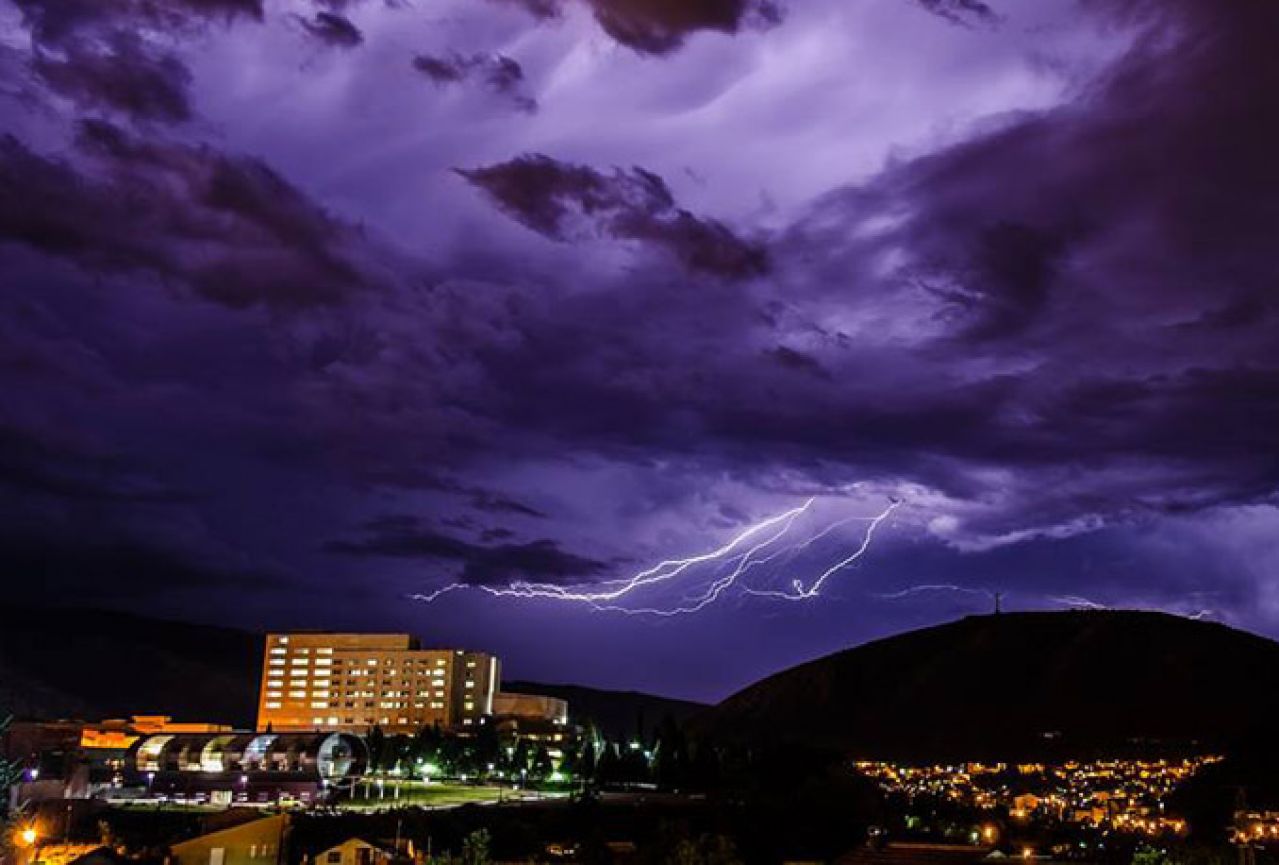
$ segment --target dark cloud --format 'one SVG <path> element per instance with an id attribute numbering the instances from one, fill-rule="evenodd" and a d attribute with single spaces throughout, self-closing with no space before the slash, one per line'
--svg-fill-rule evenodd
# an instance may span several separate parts
<path id="1" fill-rule="evenodd" d="M 485 491 L 481 491 L 474 494 L 471 499 L 471 506 L 477 510 L 494 513 L 508 513 L 520 516 L 542 519 L 548 517 L 545 513 L 517 500 L 496 493 Z"/>
<path id="2" fill-rule="evenodd" d="M 325 549 L 333 553 L 350 556 L 425 559 L 455 562 L 461 567 L 460 578 L 467 583 L 480 585 L 503 584 L 518 580 L 571 584 L 586 582 L 607 572 L 606 563 L 564 551 L 555 541 L 544 539 L 523 543 L 477 544 L 434 531 L 413 516 L 393 515 L 373 520 L 365 526 L 365 536 L 357 540 L 334 540 L 325 545 Z"/>
<path id="3" fill-rule="evenodd" d="M 732 34 L 747 26 L 768 27 L 777 25 L 782 19 L 781 6 L 771 0 L 581 0 L 589 6 L 597 22 L 616 41 L 640 53 L 655 55 L 667 54 L 681 47 L 689 36 L 699 31 L 712 31 Z M 544 19 L 558 17 L 568 0 L 504 0 L 522 6 L 537 18 Z"/>
<path id="4" fill-rule="evenodd" d="M 507 97 L 521 110 L 531 112 L 537 109 L 537 101 L 523 92 L 525 80 L 523 70 L 518 62 L 506 56 L 485 54 L 440 56 L 419 54 L 412 61 L 413 68 L 437 84 L 452 84 L 470 80 L 477 80 L 494 93 Z"/>
<path id="5" fill-rule="evenodd" d="M 824 379 L 830 378 L 829 374 L 815 358 L 801 351 L 784 346 L 779 346 L 764 353 L 784 368 L 817 376 Z"/>
<path id="6" fill-rule="evenodd" d="M 239 571 L 193 558 L 189 551 L 169 549 L 151 542 L 127 539 L 98 541 L 64 537 L 15 536 L 6 531 L 0 533 L 0 567 L 8 577 L 7 589 L 11 598 L 22 599 L 64 598 L 70 592 L 79 603 L 153 601 L 166 594 L 190 590 L 241 591 L 278 584 L 278 577 L 257 571 Z"/>
<path id="7" fill-rule="evenodd" d="M 934 14 L 958 24 L 983 23 L 989 24 L 997 21 L 998 17 L 992 8 L 981 0 L 916 0 L 923 8 Z"/>
<path id="8" fill-rule="evenodd" d="M 34 58 L 33 69 L 49 88 L 83 107 L 111 110 L 139 120 L 178 122 L 188 120 L 191 115 L 188 92 L 191 81 L 190 71 L 175 55 L 154 49 L 135 34 L 115 30 L 102 42 L 81 38 L 64 41 L 61 52 L 41 51 Z"/>
<path id="9" fill-rule="evenodd" d="M 263 163 L 253 159 L 224 156 L 206 148 L 174 143 L 146 143 L 102 121 L 81 123 L 78 149 L 92 161 L 95 170 L 83 172 L 69 162 L 41 157 L 10 136 L 0 141 L 0 237 L 69 259 L 92 271 L 144 272 L 179 281 L 206 298 L 235 308 L 259 304 L 284 309 L 339 303 L 360 287 L 362 275 L 343 249 L 355 239 L 355 233 L 322 210 Z"/>
<path id="10" fill-rule="evenodd" d="M 107 3 L 96 0 L 12 0 L 22 13 L 23 21 L 39 43 L 57 44 L 86 31 L 98 31 L 107 28 L 143 25 L 168 30 L 189 28 L 210 21 L 227 21 L 242 17 L 260 21 L 263 16 L 262 0 L 113 0 Z"/>
<path id="11" fill-rule="evenodd" d="M 171 488 L 119 455 L 81 452 L 64 443 L 61 447 L 46 437 L 13 427 L 0 425 L 0 486 L 8 487 L 17 495 L 43 495 L 75 500 L 161 503 L 187 501 L 190 495 Z"/>
<path id="12" fill-rule="evenodd" d="M 363 43 L 363 34 L 349 19 L 335 12 L 325 11 L 317 11 L 312 18 L 298 17 L 299 23 L 310 36 L 330 47 L 348 49 L 355 47 Z"/>
<path id="13" fill-rule="evenodd" d="M 768 273 L 769 256 L 762 244 L 742 239 L 718 221 L 701 218 L 679 208 L 662 178 L 641 168 L 616 169 L 608 175 L 588 166 L 565 163 L 537 153 L 483 168 L 458 171 L 471 183 L 488 194 L 504 212 L 543 236 L 562 241 L 580 233 L 583 223 L 590 229 L 616 239 L 641 241 L 667 251 L 691 271 L 710 274 L 729 280 L 747 279 Z"/>

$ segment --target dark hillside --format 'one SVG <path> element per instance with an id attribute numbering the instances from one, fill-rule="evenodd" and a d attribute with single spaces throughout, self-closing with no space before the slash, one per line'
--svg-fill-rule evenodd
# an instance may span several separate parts
<path id="1" fill-rule="evenodd" d="M 1123 611 L 1090 611 L 976 616 L 852 648 L 774 675 L 734 695 L 693 722 L 694 729 L 731 739 L 798 741 L 837 748 L 852 755 L 944 759 L 1072 754 L 1190 744 L 1216 749 L 1254 734 L 1279 708 L 1279 643 L 1217 624 L 1156 613 Z"/>

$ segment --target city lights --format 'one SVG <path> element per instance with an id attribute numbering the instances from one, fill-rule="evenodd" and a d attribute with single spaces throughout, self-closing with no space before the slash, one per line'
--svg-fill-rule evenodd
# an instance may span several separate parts
<path id="1" fill-rule="evenodd" d="M 862 775 L 875 779 L 888 792 L 904 795 L 909 801 L 930 797 L 991 812 L 1004 812 L 1008 819 L 1021 826 L 1037 821 L 1095 827 L 1148 836 L 1183 835 L 1187 829 L 1183 818 L 1164 814 L 1165 801 L 1174 788 L 1220 757 L 1203 756 L 1172 760 L 1105 760 L 1086 762 L 1003 764 L 968 763 L 924 766 L 868 761 L 855 764 Z M 981 829 L 982 843 L 993 844 L 999 839 L 999 827 L 987 822 Z"/>

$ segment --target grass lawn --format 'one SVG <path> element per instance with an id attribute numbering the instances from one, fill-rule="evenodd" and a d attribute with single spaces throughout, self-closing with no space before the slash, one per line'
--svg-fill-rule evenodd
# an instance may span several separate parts
<path id="1" fill-rule="evenodd" d="M 364 786 L 357 790 L 355 796 L 340 803 L 342 808 L 364 809 L 391 808 L 405 806 L 444 807 L 480 802 L 496 802 L 500 797 L 508 799 L 518 797 L 521 791 L 501 790 L 495 786 L 480 786 L 442 782 L 426 784 L 414 781 L 404 781 L 394 785 L 388 783 L 384 786 L 381 799 L 376 785 L 370 790 Z M 400 788 L 398 799 L 395 795 L 396 785 Z M 363 798 L 369 792 L 373 798 Z"/>

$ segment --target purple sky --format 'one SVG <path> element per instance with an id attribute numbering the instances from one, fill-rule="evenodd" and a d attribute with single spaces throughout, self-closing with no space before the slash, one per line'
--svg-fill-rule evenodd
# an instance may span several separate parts
<path id="1" fill-rule="evenodd" d="M 1279 294 L 1279 4 L 1266 0 L 488 0 L 0 0 L 0 566 L 10 598 L 107 606 L 246 627 L 372 627 L 499 651 L 510 675 L 716 699 L 768 672 L 863 640 L 989 608 L 993 590 L 1013 609 L 1090 603 L 1200 614 L 1279 637 L 1279 342 L 1274 338 Z M 775 542 L 745 560 L 751 542 L 623 599 L 629 608 L 678 609 L 747 565 L 700 613 L 669 617 L 594 610 L 582 603 L 454 591 L 429 604 L 410 598 L 459 582 L 499 589 L 523 581 L 597 592 L 666 559 L 704 553 L 812 497 L 814 501 Z M 747 590 L 794 593 L 858 549 L 871 517 L 898 500 L 865 553 L 802 601 L 753 596 Z"/>

